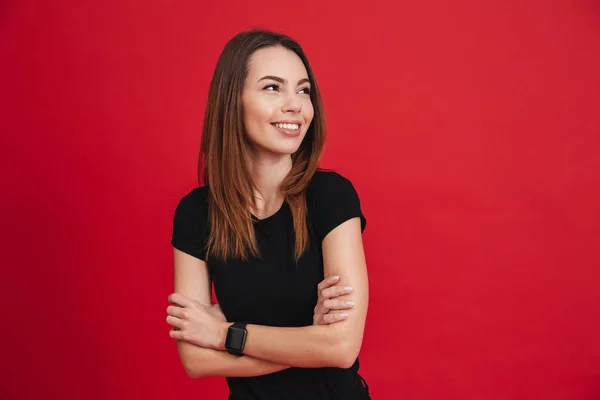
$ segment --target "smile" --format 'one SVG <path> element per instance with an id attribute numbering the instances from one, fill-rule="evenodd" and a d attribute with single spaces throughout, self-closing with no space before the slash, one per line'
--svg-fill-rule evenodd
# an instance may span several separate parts
<path id="1" fill-rule="evenodd" d="M 298 137 L 302 131 L 300 129 L 301 125 L 300 123 L 292 122 L 278 122 L 270 124 L 275 127 L 279 132 L 287 137 Z"/>
<path id="2" fill-rule="evenodd" d="M 294 130 L 298 130 L 299 128 L 299 124 L 293 123 L 273 123 L 272 125 L 276 126 L 278 128 L 292 131 Z"/>

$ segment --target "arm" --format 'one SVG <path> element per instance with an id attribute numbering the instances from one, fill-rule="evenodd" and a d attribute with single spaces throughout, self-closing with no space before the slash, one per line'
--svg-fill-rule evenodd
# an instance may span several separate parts
<path id="1" fill-rule="evenodd" d="M 332 325 L 323 325 L 294 328 L 286 328 L 251 325 L 246 326 L 248 333 L 244 353 L 252 357 L 278 363 L 283 363 L 299 367 L 331 367 L 348 368 L 355 362 L 361 347 L 368 304 L 368 280 L 359 218 L 354 218 L 343 223 L 331 231 L 324 239 L 322 244 L 325 276 L 336 275 L 341 276 L 339 284 L 353 287 L 352 297 L 356 304 L 347 318 Z M 223 350 L 226 331 L 230 323 L 224 323 L 221 330 L 222 341 L 216 347 Z"/>
<path id="2" fill-rule="evenodd" d="M 236 357 L 224 351 L 203 348 L 182 340 L 177 340 L 180 358 L 186 372 L 190 377 L 195 378 L 206 376 L 218 376 L 241 377 L 264 375 L 282 370 L 290 367 L 285 365 L 257 359 L 252 357 Z M 205 305 L 211 305 L 211 287 L 206 263 L 179 250 L 174 248 L 175 292 L 180 293 Z"/>
<path id="3" fill-rule="evenodd" d="M 203 348 L 180 340 L 178 344 L 179 353 L 186 372 L 192 378 L 198 378 L 212 376 L 241 377 L 247 377 L 264 375 L 280 371 L 290 367 L 250 357 L 236 357 L 224 351 Z"/>

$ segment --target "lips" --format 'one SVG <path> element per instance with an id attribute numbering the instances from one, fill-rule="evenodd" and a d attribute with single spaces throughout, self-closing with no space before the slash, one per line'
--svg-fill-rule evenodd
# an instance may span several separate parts
<path id="1" fill-rule="evenodd" d="M 275 127 L 279 132 L 284 134 L 287 136 L 298 136 L 300 133 L 301 124 L 297 122 L 278 122 L 276 123 L 272 123 L 271 125 Z"/>

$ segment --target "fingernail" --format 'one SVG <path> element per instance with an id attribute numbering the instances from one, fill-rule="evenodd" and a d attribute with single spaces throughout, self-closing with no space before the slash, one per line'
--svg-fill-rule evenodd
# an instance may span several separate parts
<path id="1" fill-rule="evenodd" d="M 353 301 L 346 301 L 347 306 L 348 305 L 353 305 L 351 306 L 355 305 L 355 302 Z"/>
<path id="2" fill-rule="evenodd" d="M 330 280 L 334 281 L 339 279 L 339 276 L 333 276 L 329 278 L 331 279 Z"/>
<path id="3" fill-rule="evenodd" d="M 338 315 L 342 318 L 345 318 L 349 315 L 346 313 L 342 313 Z"/>
<path id="4" fill-rule="evenodd" d="M 350 286 L 347 286 L 343 288 L 345 289 L 343 290 L 347 291 L 351 291 L 354 289 Z"/>

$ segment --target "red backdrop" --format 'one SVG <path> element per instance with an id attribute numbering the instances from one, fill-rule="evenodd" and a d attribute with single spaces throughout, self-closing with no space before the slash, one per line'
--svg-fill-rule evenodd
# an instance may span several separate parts
<path id="1" fill-rule="evenodd" d="M 226 398 L 224 378 L 192 380 L 185 375 L 165 321 L 167 298 L 173 286 L 170 238 L 173 212 L 179 198 L 195 185 L 201 124 L 209 83 L 219 53 L 229 38 L 245 28 L 264 27 L 292 34 L 306 49 L 322 87 L 330 129 L 323 167 L 335 168 L 355 182 L 369 223 L 364 237 L 371 283 L 371 302 L 361 359 L 374 399 L 600 399 L 600 236 L 600 7 L 595 1 L 453 1 L 388 2 L 306 1 L 302 2 L 230 1 L 217 2 L 120 0 L 96 2 L 3 1 L 0 10 L 2 194 L 2 305 L 0 397 L 4 399 L 129 399 Z"/>

